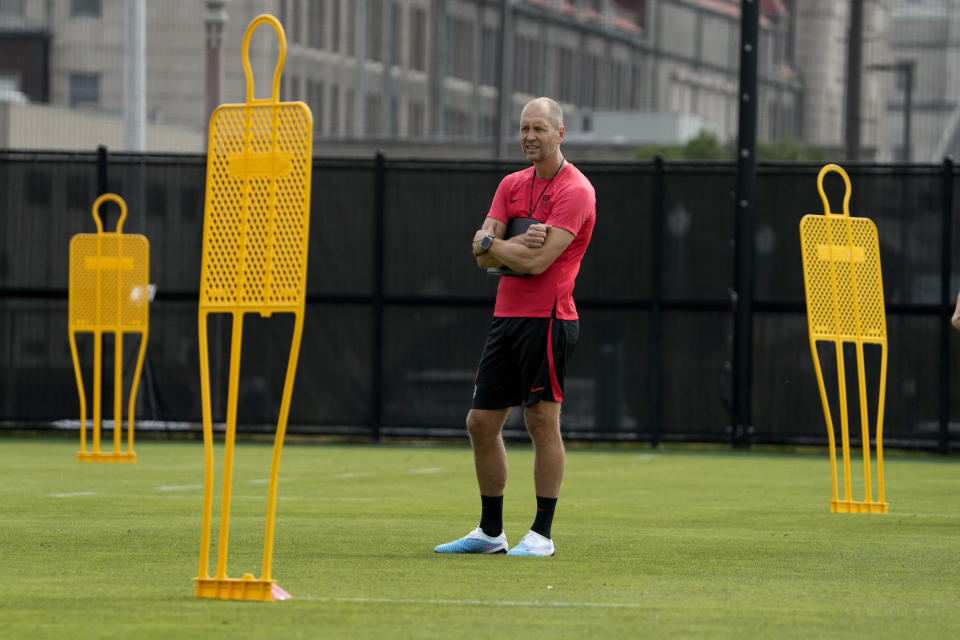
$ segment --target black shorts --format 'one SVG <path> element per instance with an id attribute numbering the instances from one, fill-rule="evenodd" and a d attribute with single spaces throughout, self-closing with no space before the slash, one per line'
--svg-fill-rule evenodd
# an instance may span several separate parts
<path id="1" fill-rule="evenodd" d="M 562 402 L 565 370 L 579 336 L 579 321 L 548 318 L 495 317 L 490 327 L 477 370 L 472 407 L 476 409 L 501 409 L 520 405 L 529 406 L 542 400 Z"/>

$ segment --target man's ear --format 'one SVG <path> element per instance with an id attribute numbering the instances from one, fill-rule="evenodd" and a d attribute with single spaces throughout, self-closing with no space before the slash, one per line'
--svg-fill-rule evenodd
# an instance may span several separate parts
<path id="1" fill-rule="evenodd" d="M 559 135 L 558 142 L 562 142 L 564 138 L 565 134 L 565 126 L 561 126 L 559 129 Z"/>

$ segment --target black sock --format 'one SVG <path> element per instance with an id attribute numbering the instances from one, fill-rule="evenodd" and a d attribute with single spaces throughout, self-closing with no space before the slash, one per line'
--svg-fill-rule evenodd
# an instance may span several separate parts
<path id="1" fill-rule="evenodd" d="M 482 511 L 480 523 L 480 527 L 486 535 L 493 537 L 499 536 L 503 530 L 502 516 L 503 496 L 485 496 L 481 495 L 482 507 Z"/>
<path id="2" fill-rule="evenodd" d="M 554 515 L 557 498 L 549 498 L 537 496 L 537 513 L 533 524 L 530 529 L 547 538 L 551 538 L 551 528 Z"/>

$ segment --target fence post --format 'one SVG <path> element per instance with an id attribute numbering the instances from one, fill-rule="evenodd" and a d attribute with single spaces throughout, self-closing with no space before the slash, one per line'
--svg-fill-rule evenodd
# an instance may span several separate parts
<path id="1" fill-rule="evenodd" d="M 752 219 L 756 164 L 755 159 L 757 115 L 757 58 L 759 23 L 759 3 L 755 0 L 743 0 L 741 11 L 741 25 L 737 162 L 734 207 L 734 297 L 733 377 L 730 435 L 734 447 L 749 447 L 753 429 L 751 411 L 752 357 L 753 249 L 753 223 Z"/>
<path id="2" fill-rule="evenodd" d="M 663 375 L 662 364 L 662 305 L 663 287 L 662 283 L 664 228 L 664 160 L 662 155 L 657 155 L 654 161 L 653 210 L 652 233 L 653 231 L 651 290 L 652 298 L 649 337 L 650 360 L 648 366 L 649 377 L 650 424 L 651 428 L 650 443 L 652 448 L 658 447 L 662 430 L 662 379 Z"/>
<path id="3" fill-rule="evenodd" d="M 941 305 L 939 362 L 940 366 L 939 387 L 939 452 L 946 455 L 949 451 L 950 393 L 950 363 L 949 344 L 950 320 L 953 308 L 953 298 L 951 288 L 951 246 L 953 234 L 952 224 L 953 208 L 953 176 L 954 170 L 953 161 L 948 157 L 943 160 L 942 183 L 942 219 L 941 242 Z"/>
<path id="4" fill-rule="evenodd" d="M 372 410 L 372 425 L 371 437 L 374 442 L 379 441 L 382 417 L 383 393 L 383 341 L 384 273 L 385 191 L 385 158 L 382 152 L 377 151 L 375 158 L 374 181 L 374 196 L 373 281 L 373 313 L 371 406 Z"/>

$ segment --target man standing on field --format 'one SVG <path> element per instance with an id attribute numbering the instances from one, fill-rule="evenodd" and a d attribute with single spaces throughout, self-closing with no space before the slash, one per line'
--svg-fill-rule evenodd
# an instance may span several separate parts
<path id="1" fill-rule="evenodd" d="M 560 430 L 565 368 L 579 335 L 579 321 L 572 294 L 580 264 L 590 240 L 595 220 L 595 191 L 588 179 L 562 156 L 559 146 L 565 134 L 560 106 L 550 98 L 535 98 L 524 107 L 521 116 L 520 140 L 524 154 L 534 166 L 508 175 L 501 181 L 482 227 L 475 234 L 471 248 L 480 268 L 508 267 L 519 274 L 501 276 L 493 319 L 478 365 L 473 400 L 466 422 L 472 446 L 482 505 L 480 525 L 465 537 L 436 547 L 438 553 L 503 553 L 526 556 L 552 556 L 556 552 L 550 531 L 565 465 L 565 453 Z M 513 406 L 524 406 L 524 420 L 535 450 L 534 474 L 537 511 L 532 527 L 518 545 L 509 550 L 502 524 L 503 497 L 507 476 L 507 459 L 501 430 Z M 505 240 L 506 227 L 512 218 L 533 218 L 537 221 L 521 234 Z"/>

